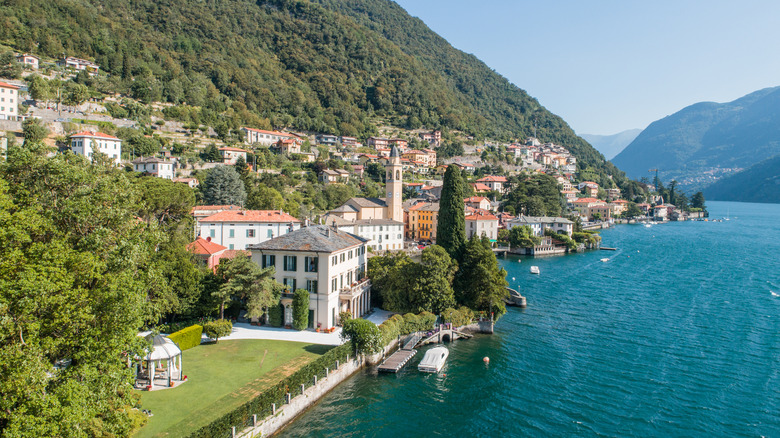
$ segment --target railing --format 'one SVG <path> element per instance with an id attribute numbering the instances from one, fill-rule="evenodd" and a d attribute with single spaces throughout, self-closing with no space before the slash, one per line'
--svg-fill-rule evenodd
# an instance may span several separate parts
<path id="1" fill-rule="evenodd" d="M 370 278 L 365 278 L 352 285 L 343 287 L 339 290 L 340 295 L 348 295 L 353 296 L 358 295 L 365 289 L 370 285 Z"/>

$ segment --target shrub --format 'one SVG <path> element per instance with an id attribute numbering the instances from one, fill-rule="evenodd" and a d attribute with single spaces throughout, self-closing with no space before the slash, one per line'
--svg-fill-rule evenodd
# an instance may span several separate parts
<path id="1" fill-rule="evenodd" d="M 350 320 L 353 319 L 352 314 L 351 312 L 347 311 L 343 311 L 338 314 L 339 321 L 339 325 L 342 326 L 345 322 Z"/>
<path id="2" fill-rule="evenodd" d="M 419 326 L 418 331 L 425 331 L 432 330 L 436 322 L 436 316 L 432 313 L 426 311 L 419 313 Z"/>
<path id="3" fill-rule="evenodd" d="M 418 326 L 420 325 L 419 322 L 420 320 L 418 316 L 412 313 L 408 313 L 403 316 L 404 323 L 401 330 L 401 334 L 407 334 L 415 332 L 419 330 Z"/>
<path id="4" fill-rule="evenodd" d="M 293 300 L 293 327 L 297 330 L 303 330 L 308 327 L 309 307 L 309 291 L 302 289 L 298 289 L 294 291 Z"/>
<path id="5" fill-rule="evenodd" d="M 351 341 L 356 354 L 370 354 L 375 353 L 381 350 L 383 346 L 381 332 L 374 323 L 364 319 L 352 319 L 344 323 L 341 335 L 342 339 Z"/>
<path id="6" fill-rule="evenodd" d="M 182 351 L 192 348 L 196 346 L 200 345 L 203 331 L 203 326 L 196 324 L 178 331 L 169 335 L 168 338 L 175 342 Z"/>
<path id="7" fill-rule="evenodd" d="M 385 346 L 400 335 L 399 325 L 396 319 L 391 318 L 382 323 L 379 327 L 380 333 L 382 338 L 382 342 Z"/>
<path id="8" fill-rule="evenodd" d="M 220 319 L 221 320 L 211 321 L 204 324 L 203 329 L 209 337 L 214 339 L 217 343 L 219 338 L 229 335 L 232 331 L 232 323 L 230 320 Z"/>
<path id="9" fill-rule="evenodd" d="M 473 320 L 474 316 L 473 311 L 464 306 L 459 309 L 449 308 L 445 310 L 442 314 L 444 321 L 448 323 L 452 323 L 453 327 L 460 327 L 469 324 Z"/>
<path id="10" fill-rule="evenodd" d="M 279 304 L 271 306 L 268 310 L 268 315 L 269 319 L 268 323 L 272 326 L 277 327 L 281 327 L 283 323 L 283 317 L 284 311 L 283 307 L 280 302 Z"/>

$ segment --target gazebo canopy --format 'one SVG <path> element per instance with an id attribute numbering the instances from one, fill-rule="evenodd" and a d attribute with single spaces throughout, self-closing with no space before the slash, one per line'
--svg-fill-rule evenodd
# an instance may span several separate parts
<path id="1" fill-rule="evenodd" d="M 181 355 L 181 351 L 178 346 L 176 346 L 174 342 L 169 339 L 158 334 L 152 338 L 152 350 L 145 358 L 146 361 L 155 361 L 168 360 L 180 355 Z"/>

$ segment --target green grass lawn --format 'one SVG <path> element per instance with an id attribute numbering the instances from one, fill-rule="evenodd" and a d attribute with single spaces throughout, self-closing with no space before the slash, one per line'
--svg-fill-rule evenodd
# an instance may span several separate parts
<path id="1" fill-rule="evenodd" d="M 148 392 L 140 391 L 143 409 L 149 409 L 153 413 L 146 425 L 135 434 L 135 438 L 185 436 L 245 402 L 256 394 L 294 372 L 301 366 L 328 351 L 333 346 L 317 345 L 285 341 L 259 340 L 234 340 L 199 346 L 183 352 L 182 364 L 183 374 L 188 376 L 188 381 L 176 388 Z"/>

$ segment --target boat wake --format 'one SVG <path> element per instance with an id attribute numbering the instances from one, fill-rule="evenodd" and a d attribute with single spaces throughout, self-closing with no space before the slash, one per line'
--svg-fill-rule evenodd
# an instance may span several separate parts
<path id="1" fill-rule="evenodd" d="M 780 294 L 777 293 L 773 291 L 770 291 L 771 295 L 775 297 L 780 297 Z"/>

